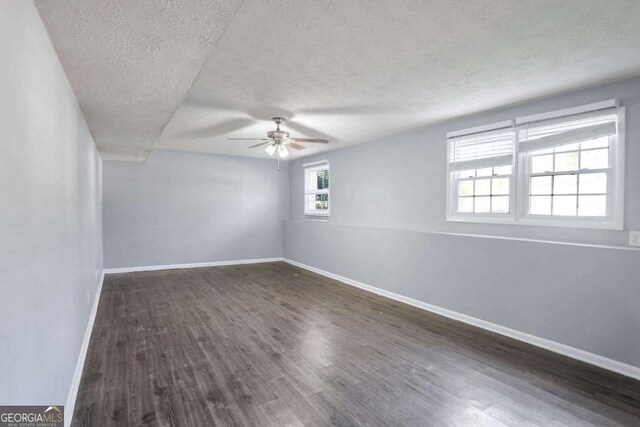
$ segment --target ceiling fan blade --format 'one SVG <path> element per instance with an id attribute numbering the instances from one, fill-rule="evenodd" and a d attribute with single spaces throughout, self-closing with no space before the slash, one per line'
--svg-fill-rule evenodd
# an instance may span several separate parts
<path id="1" fill-rule="evenodd" d="M 269 143 L 267 142 L 263 142 L 247 147 L 249 148 L 253 148 L 258 147 Z"/>
<path id="2" fill-rule="evenodd" d="M 297 142 L 316 143 L 321 143 L 325 144 L 329 143 L 329 141 L 325 139 L 304 138 L 292 138 L 293 140 Z"/>
<path id="3" fill-rule="evenodd" d="M 287 146 L 297 150 L 302 150 L 307 148 L 294 142 L 289 142 L 288 141 Z"/>
<path id="4" fill-rule="evenodd" d="M 227 138 L 227 140 L 247 140 L 251 141 L 253 140 L 266 141 L 269 139 L 267 138 Z"/>

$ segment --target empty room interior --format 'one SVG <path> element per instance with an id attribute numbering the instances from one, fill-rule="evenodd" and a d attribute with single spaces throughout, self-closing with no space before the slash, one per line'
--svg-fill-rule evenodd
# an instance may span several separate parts
<path id="1" fill-rule="evenodd" d="M 636 0 L 352 0 L 0 0 L 0 426 L 640 426 L 640 3 Z"/>

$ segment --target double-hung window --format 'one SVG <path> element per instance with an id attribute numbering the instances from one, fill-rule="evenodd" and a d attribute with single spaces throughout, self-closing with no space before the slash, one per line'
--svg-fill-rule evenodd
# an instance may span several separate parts
<path id="1" fill-rule="evenodd" d="M 449 201 L 449 217 L 470 218 L 508 218 L 512 211 L 511 189 L 513 185 L 514 159 L 514 148 L 515 140 L 512 121 L 487 126 L 449 134 L 448 142 L 449 148 L 449 157 L 448 161 L 450 194 Z"/>
<path id="2" fill-rule="evenodd" d="M 305 183 L 304 206 L 304 214 L 314 216 L 328 216 L 330 212 L 330 196 L 329 185 L 330 177 L 329 175 L 330 169 L 328 161 L 321 161 L 304 165 Z"/>
<path id="3" fill-rule="evenodd" d="M 523 193 L 521 210 L 524 217 L 530 219 L 564 221 L 569 224 L 578 222 L 584 225 L 606 223 L 615 224 L 618 211 L 616 204 L 624 197 L 619 188 L 621 177 L 617 176 L 623 169 L 620 162 L 622 146 L 618 143 L 619 112 L 614 108 L 543 120 L 519 119 L 518 136 L 523 174 Z"/>
<path id="4" fill-rule="evenodd" d="M 449 205 L 448 220 L 484 222 L 504 222 L 526 224 L 592 228 L 621 229 L 623 208 L 624 140 L 623 129 L 624 110 L 614 100 L 569 109 L 516 118 L 514 125 L 507 127 L 508 122 L 448 134 L 449 156 Z M 507 141 L 513 141 L 513 151 L 509 153 Z"/>

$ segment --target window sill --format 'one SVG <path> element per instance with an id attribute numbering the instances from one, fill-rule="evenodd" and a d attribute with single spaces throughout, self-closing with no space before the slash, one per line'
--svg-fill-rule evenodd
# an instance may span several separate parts
<path id="1" fill-rule="evenodd" d="M 304 216 L 307 217 L 323 217 L 323 218 L 331 216 L 329 215 L 331 214 L 327 212 L 325 213 L 319 212 L 317 213 L 304 213 Z"/>
<path id="2" fill-rule="evenodd" d="M 304 221 L 313 222 L 329 223 L 328 222 L 328 215 L 324 216 L 306 215 L 304 215 Z"/>
<path id="3" fill-rule="evenodd" d="M 499 224 L 514 225 L 518 222 L 514 218 L 510 217 L 489 217 L 455 216 L 447 217 L 446 220 L 448 222 L 457 222 L 476 223 L 495 224 Z"/>
<path id="4" fill-rule="evenodd" d="M 530 226 L 553 227 L 591 229 L 616 230 L 620 231 L 624 229 L 622 221 L 618 222 L 604 221 L 600 222 L 596 221 L 579 221 L 566 220 L 555 218 L 534 218 L 528 217 L 515 219 L 510 217 L 499 218 L 497 217 L 469 217 L 453 216 L 446 219 L 447 222 L 481 223 L 488 224 L 521 225 Z"/>

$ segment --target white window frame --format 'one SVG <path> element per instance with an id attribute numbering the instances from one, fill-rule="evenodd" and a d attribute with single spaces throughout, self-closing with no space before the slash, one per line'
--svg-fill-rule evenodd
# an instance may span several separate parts
<path id="1" fill-rule="evenodd" d="M 447 206 L 446 221 L 463 222 L 509 224 L 574 228 L 583 228 L 617 230 L 623 230 L 624 224 L 625 126 L 626 111 L 624 107 L 619 107 L 619 100 L 608 100 L 571 108 L 516 118 L 514 128 L 515 146 L 510 195 L 511 212 L 507 214 L 462 214 L 455 211 L 456 200 L 452 199 L 457 196 L 456 180 L 449 163 L 450 141 L 452 137 L 495 129 L 501 123 L 447 133 L 447 185 L 446 200 Z M 528 215 L 529 189 L 528 157 L 526 151 L 521 151 L 518 130 L 521 125 L 532 122 L 565 117 L 569 120 L 570 116 L 585 113 L 615 108 L 617 116 L 617 134 L 613 136 L 614 140 L 610 145 L 610 170 L 607 182 L 607 209 L 614 212 L 608 217 L 591 217 L 539 215 Z"/>
<path id="2" fill-rule="evenodd" d="M 516 164 L 516 155 L 514 150 L 513 158 L 511 164 L 512 168 L 512 172 L 509 178 L 509 213 L 465 213 L 457 212 L 457 203 L 458 195 L 457 184 L 461 179 L 455 178 L 455 169 L 452 169 L 450 161 L 451 143 L 453 139 L 457 137 L 494 131 L 513 127 L 513 121 L 509 120 L 495 123 L 447 133 L 447 194 L 446 198 L 447 210 L 447 221 L 458 222 L 502 223 L 512 223 L 514 220 L 514 212 L 516 208 L 514 197 L 515 178 L 517 177 Z M 517 142 L 514 135 L 514 144 L 518 143 Z"/>
<path id="3" fill-rule="evenodd" d="M 330 169 L 330 164 L 328 160 L 319 161 L 303 164 L 304 176 L 304 191 L 303 200 L 304 204 L 303 208 L 304 216 L 313 217 L 326 217 L 330 216 L 331 200 L 330 190 L 332 186 L 332 181 Z M 307 189 L 307 184 L 308 172 L 318 171 L 317 170 L 329 170 L 329 188 L 325 189 L 309 191 Z M 328 209 L 321 211 L 308 211 L 307 206 L 307 196 L 313 195 L 317 195 L 319 194 L 327 194 L 328 198 Z"/>

